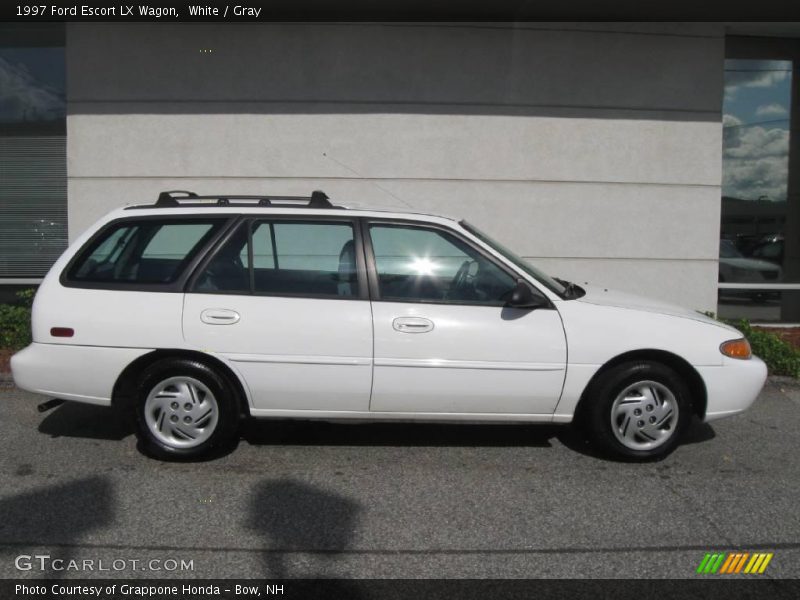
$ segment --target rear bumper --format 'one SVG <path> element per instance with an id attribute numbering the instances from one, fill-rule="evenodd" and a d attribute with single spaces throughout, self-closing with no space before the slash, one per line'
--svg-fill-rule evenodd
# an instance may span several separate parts
<path id="1" fill-rule="evenodd" d="M 722 367 L 696 367 L 705 383 L 707 394 L 707 405 L 704 421 L 710 421 L 741 413 L 750 407 L 761 392 L 767 377 L 767 367 L 762 360 L 754 356 L 748 360 L 743 360 L 724 358 Z"/>
<path id="2" fill-rule="evenodd" d="M 117 348 L 33 343 L 11 357 L 11 369 L 15 384 L 23 390 L 51 397 L 99 405 L 110 405 L 113 387 L 122 371 L 134 360 L 150 351 L 146 349 Z"/>

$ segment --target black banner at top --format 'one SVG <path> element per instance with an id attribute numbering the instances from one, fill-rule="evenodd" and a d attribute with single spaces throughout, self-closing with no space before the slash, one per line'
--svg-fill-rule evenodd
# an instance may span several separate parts
<path id="1" fill-rule="evenodd" d="M 783 0 L 762 0 L 758 1 L 730 0 L 723 4 L 682 0 L 659 0 L 652 2 L 637 0 L 305 0 L 246 0 L 238 2 L 207 0 L 198 2 L 175 0 L 157 0 L 153 2 L 138 2 L 125 0 L 108 3 L 101 0 L 14 0 L 0 4 L 0 20 L 9 22 L 117 21 L 140 22 L 249 22 L 272 21 L 592 21 L 800 21 L 800 3 Z"/>

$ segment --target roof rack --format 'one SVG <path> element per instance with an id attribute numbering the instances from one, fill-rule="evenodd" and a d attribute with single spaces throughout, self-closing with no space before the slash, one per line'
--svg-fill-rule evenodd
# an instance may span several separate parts
<path id="1" fill-rule="evenodd" d="M 164 191 L 159 194 L 156 206 L 179 206 L 178 198 L 173 195 L 177 194 L 183 194 L 182 198 L 196 198 L 199 196 L 191 191 L 177 190 L 170 191 Z"/>
<path id="2" fill-rule="evenodd" d="M 230 194 L 201 196 L 192 192 L 183 190 L 161 191 L 155 204 L 140 208 L 164 208 L 208 206 L 217 206 L 221 207 L 242 206 L 250 207 L 255 206 L 285 206 L 320 209 L 342 208 L 331 203 L 328 196 L 324 192 L 317 190 L 312 192 L 311 196 L 277 196 L 243 195 Z"/>

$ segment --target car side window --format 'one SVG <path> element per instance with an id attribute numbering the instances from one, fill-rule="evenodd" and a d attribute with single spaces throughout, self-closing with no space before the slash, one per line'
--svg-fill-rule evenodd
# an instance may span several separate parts
<path id="1" fill-rule="evenodd" d="M 221 246 L 196 279 L 192 291 L 205 292 L 249 293 L 250 289 L 248 241 L 247 227 L 240 226 L 226 242 Z"/>
<path id="2" fill-rule="evenodd" d="M 369 229 L 375 261 L 381 300 L 413 301 L 500 306 L 505 304 L 516 283 L 515 279 L 478 251 L 452 234 L 436 229 L 413 226 L 386 224 L 372 224 Z"/>
<path id="3" fill-rule="evenodd" d="M 122 283 L 161 284 L 175 281 L 188 263 L 224 222 L 224 218 L 211 220 L 176 221 L 148 220 L 133 221 L 127 220 L 110 227 L 81 252 L 67 276 L 71 281 L 93 283 Z"/>
<path id="4" fill-rule="evenodd" d="M 248 227 L 242 226 L 219 250 L 196 280 L 193 291 L 218 292 L 249 292 L 273 295 L 350 298 L 358 296 L 358 278 L 356 262 L 354 229 L 350 222 L 297 222 L 278 220 L 261 220 L 252 224 L 248 241 Z"/>

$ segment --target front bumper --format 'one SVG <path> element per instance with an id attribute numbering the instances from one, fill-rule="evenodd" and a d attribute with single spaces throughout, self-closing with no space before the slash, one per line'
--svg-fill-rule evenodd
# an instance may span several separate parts
<path id="1" fill-rule="evenodd" d="M 767 377 L 767 368 L 764 362 L 756 356 L 746 360 L 742 360 L 723 357 L 723 365 L 711 367 L 696 367 L 705 384 L 707 393 L 707 403 L 704 421 L 711 421 L 740 413 L 748 409 L 753 403 L 761 392 Z"/>

